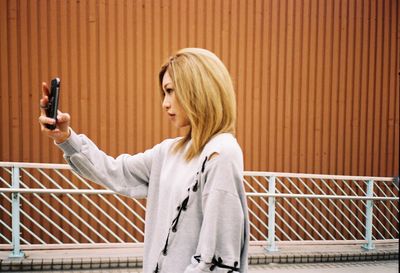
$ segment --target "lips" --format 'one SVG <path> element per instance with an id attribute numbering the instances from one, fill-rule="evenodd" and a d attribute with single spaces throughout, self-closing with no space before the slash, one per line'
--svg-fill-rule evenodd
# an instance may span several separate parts
<path id="1" fill-rule="evenodd" d="M 168 116 L 171 121 L 174 121 L 176 119 L 176 115 L 171 113 L 168 113 Z"/>

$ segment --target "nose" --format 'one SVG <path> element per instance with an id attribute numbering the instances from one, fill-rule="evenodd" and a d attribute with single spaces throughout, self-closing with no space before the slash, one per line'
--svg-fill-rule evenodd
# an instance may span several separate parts
<path id="1" fill-rule="evenodd" d="M 170 100 L 169 101 L 168 96 L 164 96 L 164 98 L 162 103 L 162 107 L 165 111 L 166 110 L 170 109 L 171 105 Z"/>

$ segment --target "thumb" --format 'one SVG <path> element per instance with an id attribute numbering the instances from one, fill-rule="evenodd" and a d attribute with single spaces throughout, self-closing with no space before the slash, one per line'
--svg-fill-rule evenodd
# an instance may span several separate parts
<path id="1" fill-rule="evenodd" d="M 67 113 L 62 113 L 62 112 L 58 110 L 58 113 L 57 118 L 58 122 L 69 122 L 70 120 L 70 115 Z"/>

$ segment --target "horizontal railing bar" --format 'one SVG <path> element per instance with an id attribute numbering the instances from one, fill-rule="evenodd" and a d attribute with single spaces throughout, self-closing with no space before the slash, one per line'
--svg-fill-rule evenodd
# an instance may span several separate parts
<path id="1" fill-rule="evenodd" d="M 278 193 L 274 194 L 268 193 L 246 193 L 246 196 L 263 197 L 268 197 L 289 198 L 296 198 L 317 199 L 339 199 L 348 200 L 352 199 L 357 200 L 373 200 L 377 201 L 382 200 L 391 200 L 398 201 L 400 197 L 379 197 L 373 196 L 375 197 L 361 196 L 355 196 L 333 195 L 324 195 L 302 194 L 292 194 Z"/>
<path id="2" fill-rule="evenodd" d="M 302 194 L 293 194 L 277 193 L 273 194 L 269 193 L 257 193 L 251 192 L 246 194 L 246 196 L 261 197 L 267 197 L 290 198 L 296 198 L 319 199 L 326 199 L 361 200 L 376 200 L 374 201 L 385 200 L 398 201 L 400 197 L 379 197 L 375 196 L 371 197 L 365 196 L 355 196 L 333 195 L 324 195 Z M 0 192 L 7 193 L 15 193 L 28 194 L 32 193 L 43 194 L 97 194 L 115 194 L 115 192 L 110 190 L 105 190 L 75 189 L 42 189 L 24 188 L 20 189 L 10 188 L 0 188 Z"/>
<path id="3" fill-rule="evenodd" d="M 380 177 L 358 176 L 334 175 L 314 174 L 296 173 L 274 172 L 247 171 L 244 171 L 244 176 L 277 176 L 281 177 L 302 178 L 328 179 L 356 180 L 363 180 L 386 181 L 393 181 L 396 179 L 392 177 Z M 42 163 L 15 162 L 0 162 L 0 167 L 11 167 L 30 168 L 53 169 L 66 169 L 71 170 L 72 168 L 67 164 Z"/>
<path id="4" fill-rule="evenodd" d="M 248 171 L 244 171 L 244 176 L 268 176 L 266 177 L 272 176 L 281 177 L 300 178 L 304 178 L 325 179 L 348 180 L 366 180 L 383 181 L 387 181 L 392 182 L 396 179 L 392 177 L 379 177 L 359 176 L 355 176 L 333 175 L 316 174 L 294 173 L 288 173 L 270 172 Z"/>
<path id="5" fill-rule="evenodd" d="M 130 242 L 126 242 L 122 243 L 74 243 L 52 244 L 41 244 L 21 245 L 22 250 L 43 250 L 44 248 L 47 250 L 65 250 L 78 249 L 80 250 L 107 249 L 117 248 L 122 249 L 133 249 L 131 248 L 143 249 L 145 243 L 141 242 L 136 243 Z M 12 246 L 5 244 L 0 244 L 0 251 L 11 250 Z M 74 270 L 70 272 L 75 272 Z M 362 243 L 364 242 L 359 242 Z"/>
<path id="6" fill-rule="evenodd" d="M 44 248 L 47 250 L 55 250 L 84 249 L 90 249 L 88 250 L 97 249 L 123 248 L 129 249 L 136 248 L 141 249 L 145 246 L 143 242 L 139 243 L 126 242 L 124 243 L 97 243 L 93 244 L 87 243 L 81 243 L 77 244 L 67 243 L 61 245 L 53 244 L 45 244 L 47 245 L 39 244 L 23 245 L 20 247 L 24 250 L 43 250 Z M 276 243 L 282 246 L 295 246 L 299 247 L 304 246 L 317 246 L 322 244 L 328 246 L 333 246 L 360 245 L 366 243 L 366 240 L 362 239 L 358 240 L 320 240 L 286 241 L 281 241 Z M 378 239 L 373 242 L 380 245 L 395 244 L 399 244 L 399 239 Z M 250 241 L 248 246 L 264 246 L 267 242 L 264 240 L 257 241 Z M 8 244 L 0 244 L 0 251 L 12 250 L 12 246 Z"/>
<path id="7" fill-rule="evenodd" d="M 115 194 L 115 192 L 110 190 L 102 190 L 80 189 L 49 189 L 27 188 L 23 188 L 19 189 L 11 188 L 0 188 L 0 192 L 9 193 L 15 193 L 28 194 L 32 193 L 41 194 Z"/>
<path id="8" fill-rule="evenodd" d="M 63 169 L 72 170 L 72 169 L 68 164 L 64 164 L 44 163 L 37 163 L 19 162 L 0 162 L 0 167 L 11 167 L 26 168 L 45 169 Z"/>

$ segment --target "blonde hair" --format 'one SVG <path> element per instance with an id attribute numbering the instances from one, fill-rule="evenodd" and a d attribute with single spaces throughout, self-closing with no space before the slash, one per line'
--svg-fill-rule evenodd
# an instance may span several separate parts
<path id="1" fill-rule="evenodd" d="M 236 102 L 234 89 L 231 77 L 227 69 L 220 59 L 213 53 L 207 50 L 199 48 L 186 48 L 180 50 L 167 61 L 161 68 L 159 75 L 160 88 L 162 96 L 164 96 L 162 89 L 162 81 L 165 73 L 168 72 L 175 87 L 175 95 L 177 100 L 187 115 L 190 122 L 190 130 L 174 147 L 175 152 L 182 150 L 187 143 L 192 139 L 192 142 L 185 155 L 185 159 L 189 161 L 199 154 L 210 139 L 215 135 L 221 133 L 235 133 L 236 113 Z"/>

